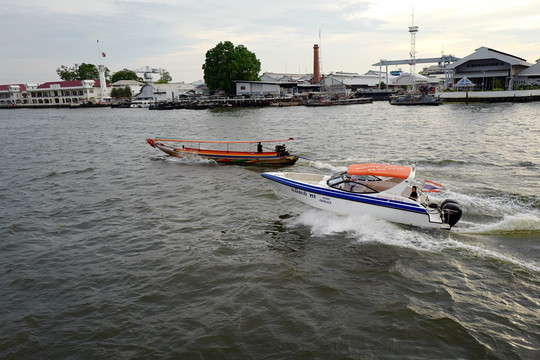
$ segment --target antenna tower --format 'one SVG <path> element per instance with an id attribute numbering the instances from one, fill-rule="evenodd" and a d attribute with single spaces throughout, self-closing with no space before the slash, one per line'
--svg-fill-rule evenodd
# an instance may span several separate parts
<path id="1" fill-rule="evenodd" d="M 414 9 L 413 7 L 412 16 L 412 23 L 410 27 L 409 26 L 409 31 L 411 35 L 411 47 L 410 54 L 411 60 L 410 65 L 410 69 L 411 75 L 415 73 L 416 54 L 415 45 L 415 40 L 416 34 L 418 31 L 418 26 L 414 26 Z"/>

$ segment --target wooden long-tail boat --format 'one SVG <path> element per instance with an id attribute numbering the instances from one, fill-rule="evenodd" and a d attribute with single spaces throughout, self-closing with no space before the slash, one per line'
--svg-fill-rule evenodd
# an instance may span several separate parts
<path id="1" fill-rule="evenodd" d="M 276 144 L 271 152 L 263 146 L 263 144 L 280 143 L 293 140 L 293 138 L 273 140 L 231 141 L 189 140 L 185 139 L 165 138 L 158 137 L 147 139 L 148 144 L 172 156 L 181 158 L 190 157 L 196 157 L 213 160 L 220 164 L 249 165 L 292 165 L 298 160 L 298 156 L 292 155 L 286 150 L 285 144 Z M 232 150 L 235 146 L 243 144 L 248 146 L 248 150 L 254 151 L 244 151 Z"/>

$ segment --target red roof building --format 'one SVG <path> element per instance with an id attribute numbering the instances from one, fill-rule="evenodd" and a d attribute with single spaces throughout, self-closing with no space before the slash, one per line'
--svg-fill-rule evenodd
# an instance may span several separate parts
<path id="1" fill-rule="evenodd" d="M 7 106 L 11 106 L 19 104 L 24 104 L 27 96 L 26 90 L 26 86 L 23 84 L 9 84 L 5 85 L 0 85 L 0 106 L 4 107 Z"/>
<path id="2" fill-rule="evenodd" d="M 41 105 L 78 105 L 88 103 L 104 103 L 99 80 L 73 80 L 71 81 L 65 81 L 47 82 L 42 84 L 31 86 L 29 85 L 27 89 L 28 95 L 28 104 Z"/>

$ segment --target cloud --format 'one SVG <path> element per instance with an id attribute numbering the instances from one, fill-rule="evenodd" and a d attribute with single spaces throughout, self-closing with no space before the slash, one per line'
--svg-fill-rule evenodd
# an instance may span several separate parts
<path id="1" fill-rule="evenodd" d="M 417 57 L 436 57 L 442 52 L 460 57 L 466 56 L 481 46 L 486 46 L 534 61 L 540 57 L 538 34 L 540 25 L 540 4 L 535 0 L 514 0 L 510 5 L 506 2 L 455 0 L 451 3 L 422 0 L 348 0 L 337 2 L 311 0 L 259 2 L 250 0 L 232 0 L 225 2 L 210 0 L 191 1 L 179 0 L 102 0 L 86 1 L 58 0 L 52 1 L 20 0 L 0 9 L 0 19 L 4 29 L 14 29 L 14 41 L 3 42 L 4 65 L 0 72 L 0 83 L 53 81 L 57 79 L 56 68 L 60 66 L 101 61 L 113 72 L 126 68 L 133 69 L 148 66 L 168 69 L 174 80 L 190 82 L 201 79 L 205 53 L 221 41 L 231 41 L 236 45 L 243 44 L 260 59 L 263 71 L 312 72 L 313 44 L 320 42 L 324 72 L 337 71 L 365 72 L 372 69 L 371 65 L 381 59 L 406 59 L 410 49 L 410 35 L 408 31 L 414 10 L 414 24 L 419 26 L 416 42 Z M 107 52 L 107 58 L 99 59 L 100 50 Z"/>

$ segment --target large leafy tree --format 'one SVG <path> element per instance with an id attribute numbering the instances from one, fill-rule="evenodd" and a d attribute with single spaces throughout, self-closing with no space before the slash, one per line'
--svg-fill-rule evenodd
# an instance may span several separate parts
<path id="1" fill-rule="evenodd" d="M 94 64 L 89 64 L 83 63 L 81 64 L 76 64 L 72 67 L 68 67 L 63 65 L 56 70 L 57 74 L 61 79 L 67 81 L 74 80 L 78 80 L 99 79 L 99 72 L 97 68 Z M 105 74 L 106 80 L 109 76 L 110 72 L 108 68 L 105 68 Z"/>
<path id="2" fill-rule="evenodd" d="M 218 44 L 213 48 L 207 51 L 205 63 L 201 66 L 204 71 L 204 79 L 208 88 L 213 91 L 219 89 L 226 91 L 228 93 L 234 93 L 235 91 L 233 80 L 238 80 L 257 81 L 261 66 L 260 61 L 256 58 L 255 54 L 251 52 L 243 45 L 234 46 L 229 40 Z"/>
<path id="3" fill-rule="evenodd" d="M 111 82 L 114 83 L 121 80 L 133 80 L 141 82 L 145 81 L 134 72 L 134 71 L 124 68 L 124 69 L 114 73 L 111 78 Z"/>
<path id="4" fill-rule="evenodd" d="M 173 80 L 169 72 L 164 69 L 160 72 L 160 79 L 154 83 L 158 84 L 166 84 Z"/>

